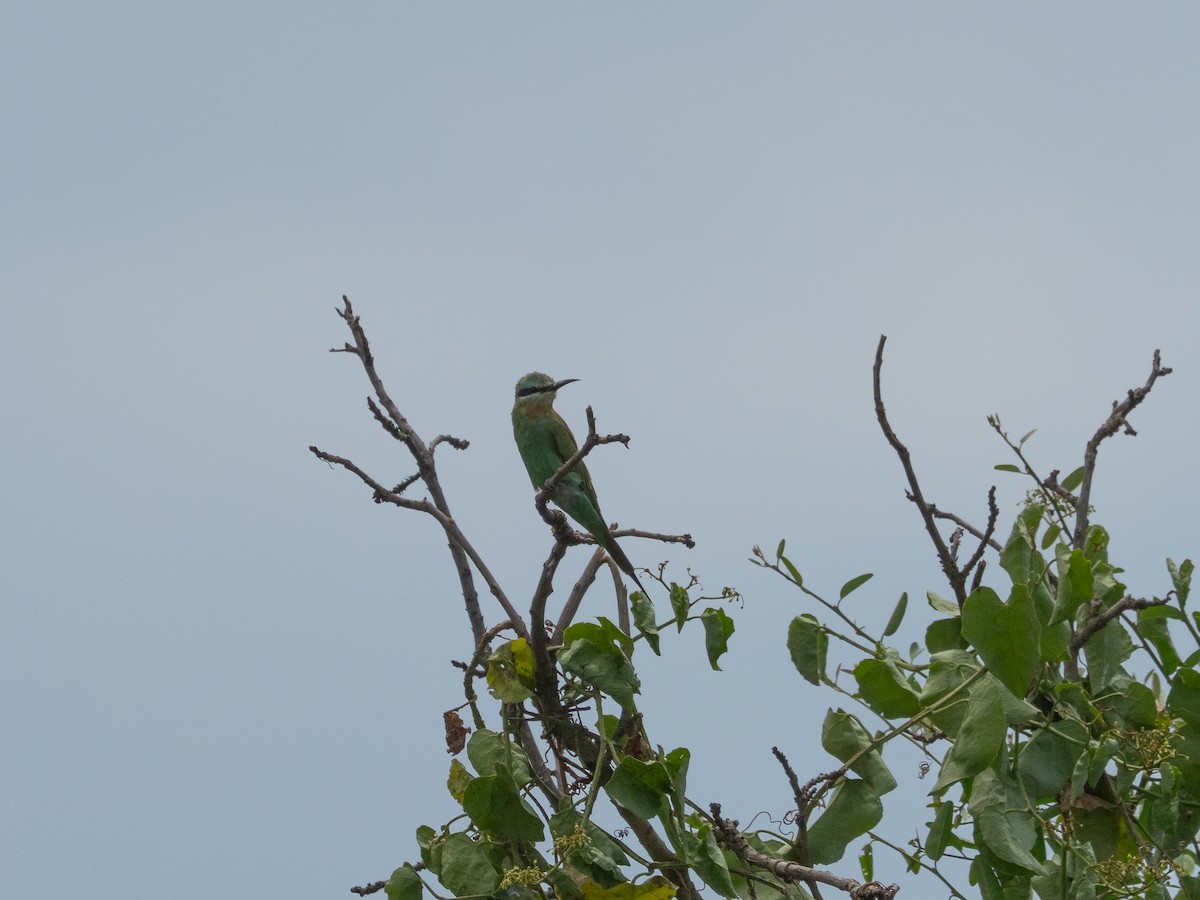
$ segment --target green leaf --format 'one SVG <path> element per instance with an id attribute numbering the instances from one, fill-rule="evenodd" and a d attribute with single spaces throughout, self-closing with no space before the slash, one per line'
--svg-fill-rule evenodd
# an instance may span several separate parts
<path id="1" fill-rule="evenodd" d="M 656 655 L 660 655 L 660 641 L 653 604 L 646 594 L 640 591 L 633 593 L 631 601 L 633 621 L 639 632 L 645 639 L 648 645 Z"/>
<path id="2" fill-rule="evenodd" d="M 980 666 L 974 655 L 958 649 L 950 649 L 932 654 L 929 674 L 920 696 L 922 705 L 933 709 L 930 716 L 935 725 L 953 739 L 957 736 L 968 705 L 968 697 L 960 691 L 948 704 L 942 704 L 943 698 L 960 687 L 967 679 L 979 671 Z"/>
<path id="3" fill-rule="evenodd" d="M 1043 511 L 1041 507 L 1035 505 L 1027 508 L 1020 514 L 1014 524 L 1008 540 L 1002 550 L 1000 556 L 1001 567 L 1009 574 L 1015 584 L 1031 585 L 1040 581 L 1045 572 L 1046 566 L 1045 561 L 1035 547 L 1034 536 L 1040 524 Z"/>
<path id="4" fill-rule="evenodd" d="M 532 782 L 533 778 L 525 752 L 520 746 L 506 736 L 486 729 L 479 729 L 472 734 L 467 744 L 467 756 L 475 771 L 481 775 L 490 775 L 495 773 L 498 766 L 507 771 L 520 786 L 524 786 Z"/>
<path id="5" fill-rule="evenodd" d="M 593 879 L 603 887 L 612 887 L 627 880 L 620 867 L 629 865 L 629 860 L 620 845 L 608 833 L 580 815 L 566 799 L 560 809 L 549 821 L 551 833 L 554 837 L 570 837 L 580 830 L 589 840 L 583 844 L 570 853 L 566 861 L 573 870 Z"/>
<path id="6" fill-rule="evenodd" d="M 473 777 L 462 763 L 457 759 L 452 759 L 450 766 L 450 771 L 447 781 L 447 787 L 452 797 L 461 804 L 466 787 Z"/>
<path id="7" fill-rule="evenodd" d="M 484 843 L 474 841 L 464 833 L 453 833 L 441 842 L 440 853 L 441 863 L 438 878 L 457 897 L 492 894 L 499 886 L 500 874 L 490 860 Z"/>
<path id="8" fill-rule="evenodd" d="M 519 703 L 534 696 L 534 661 L 532 651 L 526 639 L 522 637 L 503 644 L 489 658 L 486 678 L 489 690 L 493 696 L 505 703 Z"/>
<path id="9" fill-rule="evenodd" d="M 1194 728 L 1200 729 L 1200 672 L 1187 668 L 1181 668 L 1175 674 L 1167 700 L 1167 706 L 1172 715 L 1179 717 Z"/>
<path id="10" fill-rule="evenodd" d="M 384 888 L 388 900 L 422 900 L 423 886 L 419 876 L 413 866 L 407 863 L 399 868 L 395 869 Z"/>
<path id="11" fill-rule="evenodd" d="M 883 632 L 883 637 L 889 637 L 897 631 L 901 624 L 905 614 L 907 606 L 908 598 L 907 592 L 903 592 Z"/>
<path id="12" fill-rule="evenodd" d="M 892 791 L 897 785 L 895 778 L 887 767 L 878 748 L 872 748 L 871 737 L 854 716 L 842 710 L 829 709 L 826 715 L 822 730 L 822 747 L 843 764 L 855 759 L 850 769 L 873 788 L 878 797 Z"/>
<path id="13" fill-rule="evenodd" d="M 1119 618 L 1111 621 L 1094 634 L 1086 643 L 1082 649 L 1087 663 L 1088 677 L 1093 693 L 1097 694 L 1106 689 L 1119 676 L 1125 674 L 1121 664 L 1132 654 L 1134 647 L 1125 626 Z"/>
<path id="14" fill-rule="evenodd" d="M 705 644 L 709 662 L 713 670 L 720 671 L 718 660 L 728 649 L 728 640 L 735 630 L 734 622 L 723 610 L 716 608 L 707 608 L 700 618 L 705 630 Z"/>
<path id="15" fill-rule="evenodd" d="M 843 599 L 863 584 L 870 580 L 874 575 L 871 573 L 866 573 L 851 579 L 843 585 L 840 591 L 839 599 Z"/>
<path id="16" fill-rule="evenodd" d="M 605 888 L 586 880 L 582 885 L 583 900 L 671 900 L 676 894 L 676 887 L 663 877 L 657 875 L 636 884 L 619 884 L 609 888 Z"/>
<path id="17" fill-rule="evenodd" d="M 893 661 L 869 658 L 861 661 L 854 669 L 854 676 L 859 686 L 859 693 L 868 706 L 886 718 L 908 718 L 922 708 L 914 689 L 903 677 Z"/>
<path id="18" fill-rule="evenodd" d="M 1012 464 L 1006 463 L 1002 464 L 998 464 L 994 466 L 994 470 L 1020 474 L 1023 471 L 1018 467 Z"/>
<path id="19" fill-rule="evenodd" d="M 943 597 L 931 591 L 926 594 L 928 603 L 935 611 L 952 616 L 956 617 L 961 614 L 960 608 L 956 602 Z"/>
<path id="20" fill-rule="evenodd" d="M 682 853 L 683 860 L 701 879 L 707 885 L 723 897 L 732 898 L 737 896 L 724 856 L 712 832 L 712 826 L 706 823 L 699 828 L 696 833 L 686 832 L 681 833 Z"/>
<path id="21" fill-rule="evenodd" d="M 1161 606 L 1138 610 L 1136 632 L 1156 648 L 1162 661 L 1164 674 L 1169 675 L 1179 668 L 1181 661 L 1168 628 L 1168 619 L 1178 616 L 1182 618 L 1183 614 L 1175 607 Z"/>
<path id="22" fill-rule="evenodd" d="M 1018 697 L 1025 697 L 1031 680 L 1041 663 L 1039 636 L 1040 626 L 1030 595 L 1022 585 L 1015 584 L 1008 604 L 1003 603 L 993 590 L 981 586 L 966 599 L 963 609 L 963 635 L 975 648 L 991 672 Z"/>
<path id="23" fill-rule="evenodd" d="M 1040 544 L 1040 548 L 1044 551 L 1054 544 L 1061 532 L 1061 527 L 1055 523 L 1050 523 L 1043 535 Z"/>
<path id="24" fill-rule="evenodd" d="M 781 556 L 780 560 L 786 568 L 797 586 L 803 586 L 803 579 L 800 573 L 787 557 Z"/>
<path id="25" fill-rule="evenodd" d="M 953 833 L 953 817 L 956 804 L 944 801 L 935 803 L 935 812 L 934 819 L 930 826 L 929 834 L 925 844 L 925 851 L 928 857 L 935 861 L 939 860 L 947 848 L 955 843 Z"/>
<path id="26" fill-rule="evenodd" d="M 841 782 L 824 812 L 816 822 L 809 826 L 808 836 L 810 853 L 814 864 L 831 864 L 841 859 L 849 842 L 866 833 L 881 820 L 883 808 L 877 794 L 866 782 L 855 779 L 846 779 Z"/>
<path id="27" fill-rule="evenodd" d="M 1055 798 L 1069 781 L 1076 764 L 1087 751 L 1090 736 L 1087 728 L 1075 718 L 1065 718 L 1053 722 L 1044 730 L 1040 731 L 1021 749 L 1017 767 L 1018 774 L 1032 802 L 1047 802 Z"/>
<path id="28" fill-rule="evenodd" d="M 1006 724 L 1002 701 L 996 684 L 984 676 L 972 686 L 964 718 L 932 792 L 936 794 L 958 781 L 977 775 L 990 765 L 1004 747 Z"/>
<path id="29" fill-rule="evenodd" d="M 1057 560 L 1058 576 L 1057 594 L 1053 612 L 1050 619 L 1050 624 L 1054 624 L 1074 618 L 1079 606 L 1090 601 L 1094 596 L 1092 567 L 1081 550 L 1068 548 L 1062 544 Z"/>
<path id="30" fill-rule="evenodd" d="M 873 853 L 873 844 L 867 843 L 860 852 L 859 859 L 860 870 L 866 883 L 874 880 Z"/>
<path id="31" fill-rule="evenodd" d="M 506 769 L 498 767 L 495 775 L 477 777 L 467 785 L 463 798 L 463 808 L 474 824 L 488 834 L 500 840 L 514 840 L 527 843 L 535 843 L 544 839 L 544 831 L 541 820 L 530 809 L 521 797 L 516 783 Z"/>
<path id="32" fill-rule="evenodd" d="M 640 682 L 626 654 L 632 647 L 632 641 L 607 620 L 601 618 L 601 624 L 589 623 L 578 623 L 569 627 L 564 635 L 564 649 L 558 653 L 558 661 L 564 671 L 573 674 L 615 700 L 625 709 L 633 709 L 633 694 L 640 692 Z"/>
<path id="33" fill-rule="evenodd" d="M 1177 566 L 1172 560 L 1168 558 L 1167 565 L 1174 589 L 1179 600 L 1181 607 L 1185 606 L 1190 592 L 1190 585 L 1194 567 L 1191 559 L 1185 559 L 1181 565 Z"/>
<path id="34" fill-rule="evenodd" d="M 961 634 L 961 618 L 957 616 L 935 620 L 926 628 L 925 641 L 927 650 L 932 654 L 951 649 L 961 649 L 965 647 Z"/>
<path id="35" fill-rule="evenodd" d="M 788 627 L 787 646 L 793 663 L 798 672 L 808 681 L 815 685 L 820 685 L 825 675 L 826 660 L 828 647 L 828 635 L 815 617 L 809 614 L 804 614 L 794 618 Z"/>
<path id="36" fill-rule="evenodd" d="M 670 600 L 675 617 L 675 621 L 677 625 L 677 631 L 681 631 L 690 611 L 691 602 L 689 597 L 687 591 L 678 584 L 672 583 L 670 591 Z"/>
<path id="37" fill-rule="evenodd" d="M 1072 472 L 1060 483 L 1063 488 L 1069 491 L 1073 491 L 1082 484 L 1084 473 L 1084 467 L 1082 465 Z"/>
<path id="38" fill-rule="evenodd" d="M 1028 439 L 1034 435 L 1038 429 L 1035 428 L 1030 430 L 1019 439 L 1017 443 L 1017 447 L 1021 447 L 1026 443 Z"/>
<path id="39" fill-rule="evenodd" d="M 666 766 L 659 760 L 644 762 L 628 756 L 621 760 L 610 779 L 605 785 L 605 790 L 614 801 L 644 819 L 651 819 L 659 813 L 663 801 L 671 791 L 672 787 L 670 774 Z"/>
<path id="40" fill-rule="evenodd" d="M 1016 786 L 1005 781 L 994 771 L 988 770 L 978 774 L 973 784 L 969 808 L 976 824 L 977 843 L 1000 860 L 1036 875 L 1043 873 L 1042 864 L 1030 853 L 1038 834 L 1033 814 L 1029 810 Z"/>
<path id="41" fill-rule="evenodd" d="M 781 539 L 778 544 L 775 556 L 777 561 L 778 560 L 783 557 L 784 552 L 785 548 L 786 539 Z"/>

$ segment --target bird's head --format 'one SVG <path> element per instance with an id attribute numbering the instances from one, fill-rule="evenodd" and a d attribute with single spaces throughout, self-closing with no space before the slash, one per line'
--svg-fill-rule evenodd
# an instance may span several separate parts
<path id="1" fill-rule="evenodd" d="M 541 403 L 552 402 L 558 389 L 568 384 L 578 381 L 578 379 L 566 379 L 557 382 L 548 375 L 538 372 L 533 372 L 522 377 L 517 383 L 515 389 L 516 402 L 520 405 L 527 403 Z"/>

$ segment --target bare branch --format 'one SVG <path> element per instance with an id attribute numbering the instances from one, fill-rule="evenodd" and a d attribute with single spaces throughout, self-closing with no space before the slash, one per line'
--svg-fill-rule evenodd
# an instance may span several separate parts
<path id="1" fill-rule="evenodd" d="M 433 505 L 439 512 L 442 524 L 453 521 L 449 506 L 437 476 L 433 452 L 438 442 L 445 441 L 460 449 L 466 449 L 467 441 L 440 435 L 428 448 L 389 395 L 377 371 L 366 333 L 347 296 L 343 295 L 343 309 L 336 310 L 351 332 L 353 341 L 331 351 L 351 353 L 358 357 L 371 384 L 375 398 L 368 398 L 368 405 L 374 417 L 392 436 L 407 446 L 417 466 L 419 479 L 424 482 Z M 463 536 L 462 541 L 451 539 L 449 545 L 474 638 L 477 643 L 485 632 L 485 625 L 471 566 L 479 557 L 473 550 L 469 552 Z M 489 587 L 498 598 L 502 595 L 494 581 L 489 581 Z M 515 619 L 515 614 L 509 605 L 504 610 Z M 393 497 L 399 496 L 400 490 L 388 492 Z M 378 492 L 374 500 L 381 502 Z M 402 483 L 406 488 L 411 482 Z"/>
<path id="2" fill-rule="evenodd" d="M 854 879 L 823 870 L 813 868 L 791 861 L 769 856 L 754 849 L 738 829 L 738 820 L 727 820 L 721 817 L 721 804 L 714 803 L 709 806 L 716 826 L 715 833 L 717 840 L 749 864 L 765 870 L 786 883 L 814 881 L 834 887 L 847 893 L 854 900 L 892 900 L 901 888 L 895 884 L 885 886 L 877 882 L 861 883 Z"/>
<path id="3" fill-rule="evenodd" d="M 1153 356 L 1151 373 L 1142 387 L 1129 390 L 1124 400 L 1113 403 L 1112 413 L 1087 443 L 1084 454 L 1083 479 L 1080 486 L 1078 502 L 1076 508 L 1076 523 L 1074 531 L 1074 542 L 1077 547 L 1083 547 L 1089 522 L 1090 495 L 1099 445 L 1123 427 L 1130 436 L 1137 435 L 1127 421 L 1129 415 L 1146 397 L 1159 377 L 1171 374 L 1172 369 L 1161 365 L 1160 351 L 1156 349 Z"/>
<path id="4" fill-rule="evenodd" d="M 310 446 L 310 451 L 324 461 L 341 466 L 354 473 L 373 490 L 373 500 L 377 503 L 387 502 L 401 507 L 426 513 L 435 519 L 445 531 L 452 549 L 473 564 L 512 622 L 517 633 L 524 637 L 528 637 L 527 627 L 480 556 L 460 529 L 455 520 L 433 504 L 430 500 L 412 500 L 391 491 L 375 480 L 350 460 L 325 452 L 314 446 Z M 481 631 L 476 643 L 481 639 L 485 631 Z"/>
<path id="5" fill-rule="evenodd" d="M 873 372 L 874 397 L 877 419 L 886 438 L 901 461 L 910 489 L 908 496 L 917 507 L 934 546 L 942 569 L 954 592 L 960 607 L 966 598 L 965 575 L 957 566 L 952 553 L 938 530 L 931 505 L 925 500 L 912 464 L 910 452 L 900 441 L 888 420 L 881 393 L 881 374 L 886 336 L 881 336 L 877 349 Z"/>

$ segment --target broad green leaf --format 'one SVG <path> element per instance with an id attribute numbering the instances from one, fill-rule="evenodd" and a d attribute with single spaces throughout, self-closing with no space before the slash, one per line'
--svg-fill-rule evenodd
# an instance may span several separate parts
<path id="1" fill-rule="evenodd" d="M 892 661 L 869 658 L 861 661 L 854 669 L 854 675 L 859 687 L 859 693 L 868 706 L 886 718 L 906 718 L 916 714 L 921 706 L 914 689 L 905 679 Z"/>
<path id="2" fill-rule="evenodd" d="M 1017 769 L 1021 781 L 1032 802 L 1047 802 L 1055 798 L 1070 780 L 1076 764 L 1087 751 L 1090 734 L 1086 727 L 1076 719 L 1067 717 L 1053 722 L 1044 730 L 1040 731 L 1026 744 L 1021 748 Z"/>
<path id="3" fill-rule="evenodd" d="M 685 799 L 687 775 L 690 764 L 690 751 L 686 748 L 677 748 L 662 756 L 662 762 L 666 767 L 678 805 L 682 808 Z"/>
<path id="4" fill-rule="evenodd" d="M 1022 470 L 1013 464 L 1005 463 L 1003 464 L 998 464 L 994 466 L 994 470 L 1020 474 Z"/>
<path id="5" fill-rule="evenodd" d="M 953 821 L 955 809 L 955 803 L 943 801 L 935 804 L 935 813 L 925 845 L 925 851 L 929 858 L 935 861 L 940 859 L 947 847 L 952 846 L 954 842 L 953 833 Z"/>
<path id="6" fill-rule="evenodd" d="M 452 759 L 450 766 L 450 771 L 447 782 L 449 792 L 453 798 L 461 804 L 466 787 L 473 777 L 462 763 L 457 759 Z"/>
<path id="7" fill-rule="evenodd" d="M 897 784 L 895 779 L 887 767 L 878 748 L 869 749 L 872 743 L 871 737 L 854 716 L 842 710 L 829 709 L 826 715 L 822 730 L 822 747 L 843 764 L 858 756 L 850 768 L 873 788 L 877 796 L 881 796 L 893 790 Z"/>
<path id="8" fill-rule="evenodd" d="M 486 678 L 489 690 L 493 696 L 505 703 L 519 703 L 535 695 L 534 662 L 532 651 L 525 638 L 517 638 L 500 646 L 489 658 Z"/>
<path id="9" fill-rule="evenodd" d="M 636 884 L 626 883 L 607 888 L 590 881 L 584 881 L 581 887 L 584 900 L 671 900 L 676 894 L 676 888 L 663 877 L 657 875 Z"/>
<path id="10" fill-rule="evenodd" d="M 479 775 L 490 775 L 496 772 L 497 767 L 506 769 L 519 786 L 525 786 L 533 780 L 527 757 L 523 749 L 507 736 L 485 729 L 479 729 L 472 734 L 467 743 L 467 756 L 472 766 Z"/>
<path id="11" fill-rule="evenodd" d="M 1111 621 L 1094 634 L 1082 648 L 1087 663 L 1088 677 L 1093 693 L 1099 693 L 1104 690 L 1120 676 L 1125 674 L 1121 664 L 1132 654 L 1134 647 L 1125 626 L 1119 618 Z"/>
<path id="12" fill-rule="evenodd" d="M 960 615 L 961 611 L 958 605 L 955 601 L 945 598 L 929 590 L 926 594 L 929 605 L 936 611 L 948 615 L 956 617 Z"/>
<path id="13" fill-rule="evenodd" d="M 580 831 L 589 839 L 567 856 L 566 862 L 573 870 L 593 879 L 603 887 L 610 887 L 627 880 L 621 868 L 629 864 L 629 860 L 620 845 L 605 831 L 586 819 L 566 801 L 563 806 L 549 821 L 551 834 L 556 837 L 570 837 Z"/>
<path id="14" fill-rule="evenodd" d="M 1039 636 L 1040 627 L 1030 594 L 1021 584 L 1015 584 L 1009 601 L 1006 605 L 990 588 L 980 587 L 968 597 L 963 606 L 963 635 L 976 649 L 991 672 L 1018 697 L 1025 697 L 1031 680 L 1041 663 Z"/>
<path id="15" fill-rule="evenodd" d="M 735 630 L 734 622 L 723 610 L 716 608 L 707 608 L 701 617 L 705 632 L 705 642 L 708 659 L 713 670 L 720 671 L 718 660 L 728 649 L 728 640 Z"/>
<path id="16" fill-rule="evenodd" d="M 681 631 L 689 614 L 691 601 L 686 590 L 676 583 L 671 583 L 670 600 L 675 617 L 677 631 Z"/>
<path id="17" fill-rule="evenodd" d="M 1177 669 L 1181 663 L 1179 655 L 1175 648 L 1168 626 L 1168 620 L 1177 616 L 1182 617 L 1182 613 L 1174 607 L 1161 606 L 1139 610 L 1137 618 L 1137 633 L 1156 648 L 1162 663 L 1165 674 L 1169 675 Z"/>
<path id="18" fill-rule="evenodd" d="M 840 591 L 839 599 L 843 599 L 863 584 L 870 580 L 874 575 L 871 573 L 866 573 L 851 579 L 843 585 Z"/>
<path id="19" fill-rule="evenodd" d="M 406 863 L 399 868 L 395 869 L 384 888 L 388 900 L 422 900 L 423 886 L 418 874 L 411 864 Z"/>
<path id="20" fill-rule="evenodd" d="M 591 630 L 581 630 L 572 636 L 572 631 L 593 623 L 579 623 L 568 628 L 564 638 L 565 648 L 558 654 L 558 662 L 565 671 L 578 677 L 614 699 L 625 709 L 633 709 L 633 695 L 640 691 L 640 682 L 620 642 L 610 639 Z M 599 642 L 591 637 L 583 635 L 596 635 Z"/>
<path id="21" fill-rule="evenodd" d="M 932 793 L 937 794 L 952 784 L 980 773 L 993 762 L 1004 746 L 1006 725 L 1002 702 L 998 688 L 989 678 L 983 677 L 972 686 L 966 712 L 957 735 L 944 763 Z"/>
<path id="22" fill-rule="evenodd" d="M 1096 698 L 1095 702 L 1098 707 L 1105 711 L 1109 724 L 1119 729 L 1128 731 L 1155 727 L 1159 721 L 1155 695 L 1147 686 L 1123 673 L 1113 678 L 1108 691 Z"/>
<path id="23" fill-rule="evenodd" d="M 628 756 L 621 760 L 604 788 L 612 800 L 644 819 L 654 818 L 659 812 L 663 801 L 671 791 L 672 787 L 670 774 L 666 766 L 659 760 L 644 762 Z"/>
<path id="24" fill-rule="evenodd" d="M 824 678 L 828 645 L 828 635 L 815 617 L 809 614 L 803 614 L 794 618 L 788 627 L 787 646 L 793 663 L 798 672 L 808 681 L 819 686 Z"/>
<path id="25" fill-rule="evenodd" d="M 961 618 L 957 615 L 947 618 L 934 620 L 926 629 L 925 638 L 926 649 L 933 654 L 946 650 L 956 650 L 965 648 L 965 644 L 962 640 L 961 631 Z"/>
<path id="26" fill-rule="evenodd" d="M 464 810 L 474 824 L 488 834 L 500 840 L 513 840 L 526 843 L 535 843 L 543 839 L 544 831 L 541 820 L 532 812 L 520 795 L 517 784 L 504 768 L 498 767 L 495 775 L 477 777 L 466 786 L 462 802 Z"/>
<path id="27" fill-rule="evenodd" d="M 882 805 L 875 791 L 866 782 L 855 779 L 845 779 L 837 787 L 829 804 L 818 820 L 808 827 L 809 849 L 814 864 L 831 864 L 841 859 L 848 843 L 864 834 L 876 825 L 882 817 Z"/>
<path id="28" fill-rule="evenodd" d="M 683 860 L 704 882 L 721 896 L 728 898 L 736 897 L 736 892 L 723 854 L 712 832 L 712 826 L 706 823 L 699 828 L 696 833 L 686 832 L 681 833 Z"/>
<path id="29" fill-rule="evenodd" d="M 631 601 L 633 622 L 652 650 L 656 655 L 660 655 L 660 642 L 653 604 L 646 594 L 640 591 L 633 593 Z"/>
<path id="30" fill-rule="evenodd" d="M 1019 788 L 1005 781 L 994 771 L 989 769 L 982 772 L 976 777 L 973 785 L 969 807 L 976 824 L 976 843 L 1004 862 L 1034 874 L 1039 874 L 1043 871 L 1041 862 L 1034 857 L 1030 851 L 1038 836 L 1034 815 L 1026 806 Z"/>
<path id="31" fill-rule="evenodd" d="M 1200 729 L 1200 672 L 1187 668 L 1181 668 L 1175 674 L 1167 700 L 1167 706 L 1172 715 L 1179 717 L 1194 728 Z"/>
<path id="32" fill-rule="evenodd" d="M 907 592 L 903 592 L 883 632 L 883 637 L 889 637 L 897 631 L 901 624 L 905 614 L 907 606 L 908 598 Z"/>
<path id="33" fill-rule="evenodd" d="M 1039 582 L 1045 573 L 1046 565 L 1040 553 L 1035 548 L 1034 536 L 1040 524 L 1043 511 L 1040 506 L 1030 506 L 1020 514 L 1014 524 L 1008 540 L 1001 551 L 1000 558 L 1001 567 L 1009 574 L 1015 584 L 1031 585 Z"/>
<path id="34" fill-rule="evenodd" d="M 1186 559 L 1177 567 L 1173 560 L 1168 558 L 1167 565 L 1174 589 L 1179 600 L 1181 607 L 1185 606 L 1190 592 L 1190 585 L 1194 567 L 1191 559 Z"/>
<path id="35" fill-rule="evenodd" d="M 1065 545 L 1060 545 L 1057 562 L 1058 574 L 1057 594 L 1054 609 L 1050 619 L 1050 625 L 1075 618 L 1079 606 L 1090 601 L 1094 595 L 1092 567 L 1080 549 L 1068 549 Z"/>
<path id="36" fill-rule="evenodd" d="M 957 736 L 968 705 L 968 695 L 961 691 L 944 704 L 943 699 L 979 670 L 978 660 L 971 654 L 963 650 L 951 649 L 932 654 L 929 674 L 920 697 L 922 706 L 934 708 L 929 718 L 952 739 Z"/>
<path id="37" fill-rule="evenodd" d="M 433 828 L 426 826 L 419 826 L 415 832 L 416 841 L 420 850 L 422 863 L 437 875 L 440 866 L 435 866 L 431 858 L 431 850 L 437 835 Z"/>
<path id="38" fill-rule="evenodd" d="M 441 842 L 439 881 L 456 896 L 489 895 L 499 887 L 500 875 L 488 856 L 487 848 L 483 842 L 476 842 L 465 833 L 453 833 Z"/>

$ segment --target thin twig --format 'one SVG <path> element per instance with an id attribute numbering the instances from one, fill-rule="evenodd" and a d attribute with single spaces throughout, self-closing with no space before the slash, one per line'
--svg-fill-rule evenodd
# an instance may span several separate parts
<path id="1" fill-rule="evenodd" d="M 1089 522 L 1089 511 L 1090 495 L 1099 445 L 1123 427 L 1128 435 L 1136 435 L 1136 431 L 1130 427 L 1127 420 L 1129 415 L 1146 397 L 1159 377 L 1170 374 L 1172 369 L 1161 365 L 1160 351 L 1156 349 L 1153 356 L 1151 373 L 1142 387 L 1129 390 L 1124 400 L 1113 403 L 1112 413 L 1091 438 L 1085 448 L 1083 478 L 1080 486 L 1074 533 L 1074 546 L 1083 547 Z"/>

